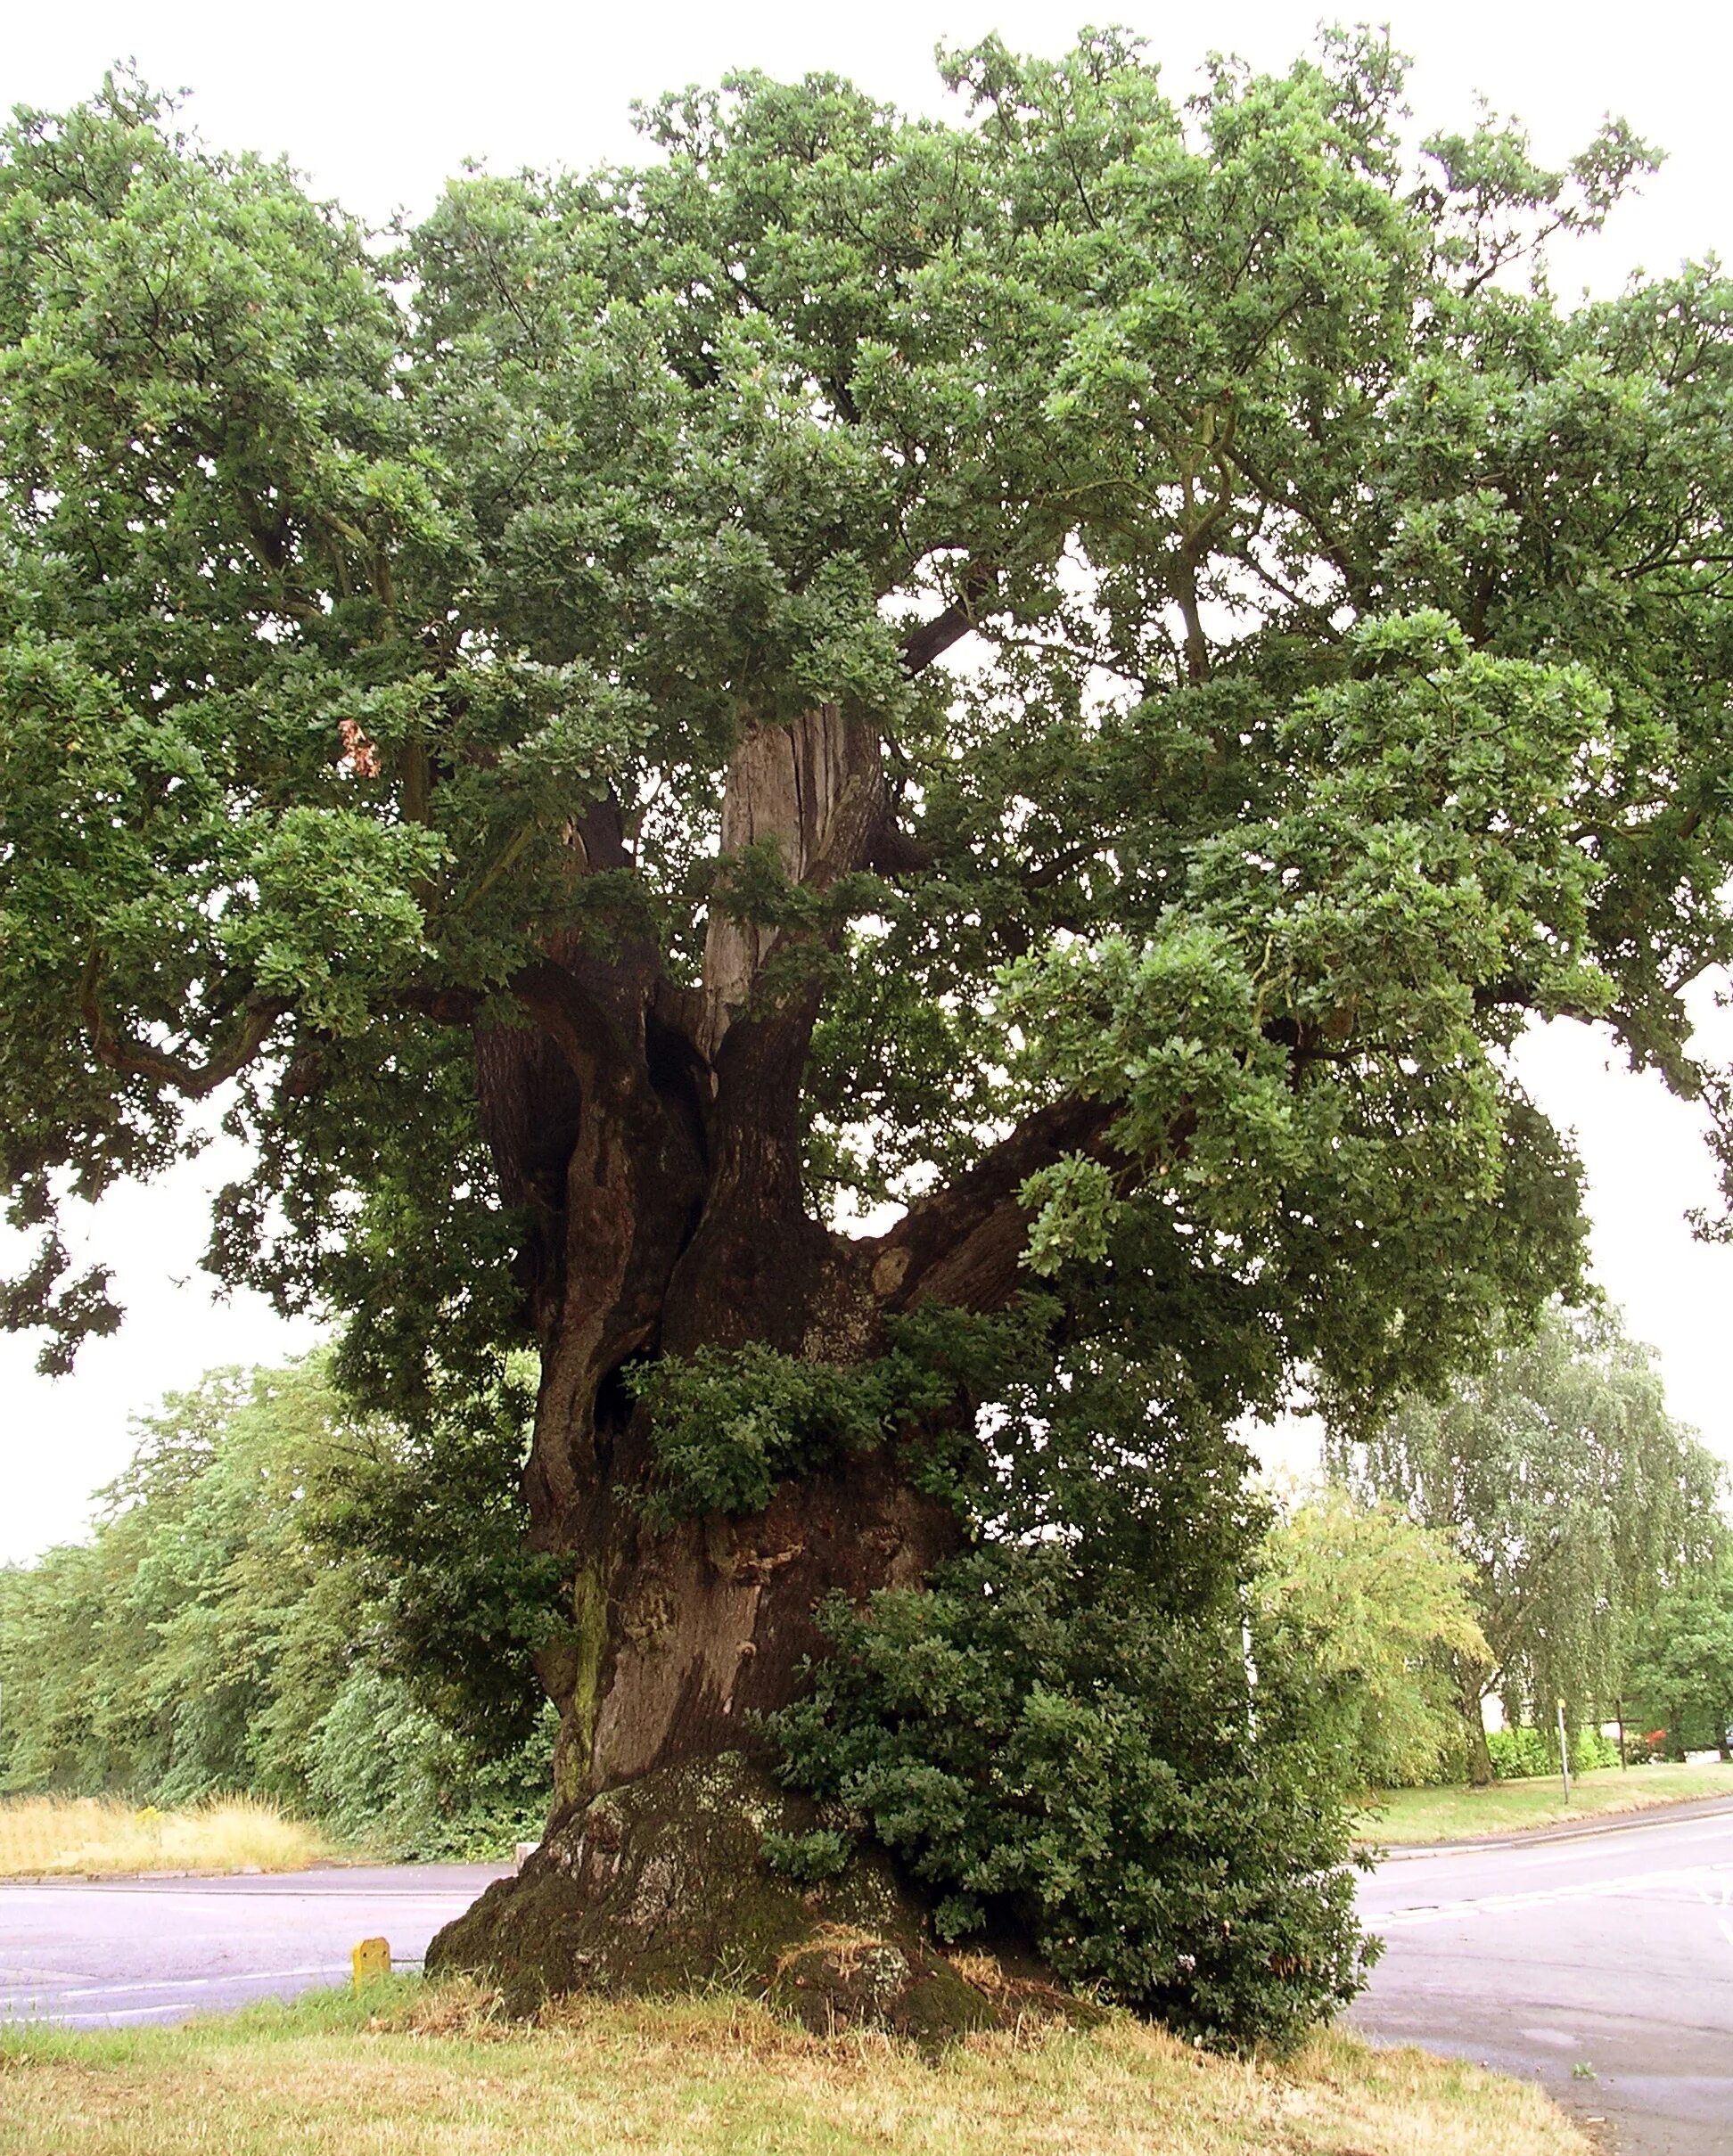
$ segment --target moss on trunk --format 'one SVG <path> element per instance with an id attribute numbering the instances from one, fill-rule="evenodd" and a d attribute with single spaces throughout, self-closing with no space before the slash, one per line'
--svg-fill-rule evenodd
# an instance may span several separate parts
<path id="1" fill-rule="evenodd" d="M 933 1945 L 925 1910 L 883 1856 L 863 1853 L 823 1884 L 805 1888 L 769 1869 L 760 1852 L 766 1833 L 806 1834 L 821 1823 L 811 1801 L 786 1791 L 739 1753 L 725 1753 L 666 1768 L 597 1798 L 557 1825 L 516 1877 L 494 1883 L 472 1908 L 434 1937 L 425 1960 L 430 1975 L 468 1972 L 497 1985 L 509 2010 L 527 2014 L 547 1998 L 575 1991 L 662 1996 L 721 1983 L 752 1991 L 818 2031 L 872 2024 L 932 2043 L 1003 2019 L 1004 2004 L 963 1975 Z"/>

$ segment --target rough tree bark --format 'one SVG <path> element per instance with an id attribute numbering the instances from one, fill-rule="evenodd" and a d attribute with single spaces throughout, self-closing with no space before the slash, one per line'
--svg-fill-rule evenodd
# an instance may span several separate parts
<path id="1" fill-rule="evenodd" d="M 537 1545 L 576 1560 L 575 1643 L 546 1657 L 542 1675 L 563 1717 L 555 1798 L 559 1808 L 737 1742 L 743 1717 L 785 1702 L 801 1658 L 816 1645 L 811 1606 L 834 1586 L 857 1594 L 921 1576 L 950 1539 L 943 1509 L 909 1492 L 888 1455 L 782 1488 L 761 1518 L 651 1529 L 631 1500 L 652 1468 L 649 1433 L 621 1375 L 633 1358 L 761 1342 L 784 1353 L 846 1364 L 877 1349 L 890 1275 L 871 1249 L 831 1234 L 806 1212 L 800 1171 L 800 1084 L 819 998 L 790 938 L 718 908 L 709 922 L 702 988 L 672 993 L 646 951 L 628 951 L 605 969 L 563 952 L 518 987 L 532 1026 L 480 1035 L 477 1060 L 483 1119 L 510 1195 L 533 1208 L 538 1229 L 526 1263 L 544 1372 L 526 1489 Z M 828 706 L 788 726 L 751 729 L 732 760 L 722 811 L 722 864 L 768 840 L 778 847 L 788 878 L 817 891 L 866 858 L 887 813 L 875 735 Z M 619 846 L 615 819 L 599 811 L 579 841 L 586 864 L 609 863 Z"/>
<path id="2" fill-rule="evenodd" d="M 1490 1674 L 1485 1666 L 1459 1656 L 1456 1658 L 1459 1713 L 1461 1717 L 1469 1782 L 1474 1787 L 1489 1787 L 1496 1778 L 1484 1721 L 1483 1706 Z"/>
<path id="3" fill-rule="evenodd" d="M 808 1214 L 800 1172 L 801 1083 L 820 996 L 797 932 L 738 920 L 719 903 L 709 923 L 701 988 L 676 989 L 646 946 L 598 964 L 574 949 L 554 950 L 514 985 L 527 1024 L 479 1032 L 475 1058 L 481 1115 L 505 1193 L 534 1224 L 522 1262 L 543 1365 L 526 1493 L 536 1546 L 569 1556 L 574 1567 L 573 1639 L 542 1656 L 540 1675 L 561 1715 L 550 1833 L 522 1881 L 496 1893 L 436 1944 L 433 1964 L 489 1969 L 519 1988 L 577 1981 L 574 1938 L 591 1980 L 631 1984 L 647 1969 L 636 1909 L 658 1938 L 686 1937 L 692 1952 L 650 1958 L 689 1980 L 719 1955 L 738 1972 L 743 1938 L 762 1962 L 762 1877 L 737 1881 L 747 1899 L 731 1918 L 714 1907 L 719 1849 L 740 1869 L 742 1845 L 702 1825 L 706 1767 L 727 1756 L 726 1789 L 753 1775 L 752 1720 L 793 1697 L 803 1657 L 823 1649 L 813 1615 L 825 1595 L 916 1583 L 956 1543 L 954 1516 L 908 1482 L 893 1446 L 780 1487 L 761 1515 L 652 1527 L 630 1497 L 651 1472 L 651 1435 L 623 1375 L 634 1358 L 761 1342 L 781 1353 L 846 1365 L 879 1351 L 887 1316 L 932 1297 L 980 1310 L 1014 1291 L 1024 1222 L 1015 1193 L 1031 1170 L 1099 1132 L 1099 1110 L 1068 1106 L 1031 1118 L 973 1169 L 875 1241 L 836 1235 Z M 907 857 L 885 786 L 876 732 L 831 706 L 787 725 L 748 729 L 732 758 L 721 814 L 721 869 L 748 847 L 776 846 L 788 878 L 816 892 L 859 866 Z M 619 816 L 604 806 L 571 839 L 575 873 L 625 862 Z M 895 1947 L 917 1988 L 934 1976 L 904 1900 Z M 750 1807 L 781 1818 L 788 1802 L 760 1776 Z M 645 1866 L 672 1866 L 686 1888 L 643 1891 Z M 924 631 L 919 661 L 935 657 L 961 623 Z M 815 1898 L 801 1922 L 834 1921 Z M 794 1949 L 775 1924 L 777 1962 Z"/>

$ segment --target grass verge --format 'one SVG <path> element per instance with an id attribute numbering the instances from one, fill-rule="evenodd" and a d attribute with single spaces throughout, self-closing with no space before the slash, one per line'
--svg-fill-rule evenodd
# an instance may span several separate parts
<path id="1" fill-rule="evenodd" d="M 1047 2023 L 966 2041 L 933 2063 L 894 2039 L 858 2034 L 821 2039 L 777 2022 L 755 2004 L 723 1997 L 668 2003 L 570 2002 L 530 2029 L 498 2024 L 482 1996 L 460 1987 L 430 1988 L 383 1982 L 359 2001 L 340 1992 L 185 2026 L 70 2036 L 46 2029 L 12 2030 L 0 2038 L 0 2150 L 12 2156 L 1589 2156 L 1589 2144 L 1540 2092 L 1471 2066 L 1411 2050 L 1378 2052 L 1341 2034 L 1324 2035 L 1284 2066 L 1221 2061 L 1121 2016 L 1086 2034 Z"/>
<path id="2" fill-rule="evenodd" d="M 178 1810 L 135 1809 L 114 1799 L 26 1798 L 0 1800 L 0 1877 L 107 1874 L 181 1870 L 209 1872 L 299 1870 L 334 1854 L 318 1831 L 258 1799 L 218 1799 Z"/>
<path id="3" fill-rule="evenodd" d="M 1712 1796 L 1733 1798 L 1733 1765 L 1657 1762 L 1629 1769 L 1609 1768 L 1573 1777 L 1572 1800 L 1566 1805 L 1559 1776 L 1499 1782 L 1484 1789 L 1459 1787 L 1394 1791 L 1355 1822 L 1363 1838 L 1389 1846 L 1449 1842 L 1647 1809 L 1656 1806 Z"/>

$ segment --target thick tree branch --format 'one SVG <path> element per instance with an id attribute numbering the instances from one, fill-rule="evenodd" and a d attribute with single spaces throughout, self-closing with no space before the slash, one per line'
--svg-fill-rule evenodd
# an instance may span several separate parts
<path id="1" fill-rule="evenodd" d="M 285 999 L 251 995 L 244 999 L 225 1037 L 200 1064 L 128 1038 L 116 1029 L 102 1008 L 99 990 L 102 967 L 100 952 L 93 948 L 80 983 L 80 1009 L 95 1055 L 101 1063 L 123 1074 L 147 1078 L 190 1099 L 201 1099 L 242 1070 L 259 1053 L 275 1023 L 291 1007 Z"/>
<path id="2" fill-rule="evenodd" d="M 1472 995 L 1475 1009 L 1482 1011 L 1506 1007 L 1533 1011 L 1542 1006 L 1538 985 L 1523 978 L 1508 977 L 1475 986 Z M 1616 1025 L 1616 1013 L 1606 1010 L 1576 1005 L 1548 997 L 1544 1004 L 1545 1016 L 1566 1016 L 1585 1023 L 1604 1021 Z"/>
<path id="3" fill-rule="evenodd" d="M 586 1087 L 599 1094 L 649 1094 L 648 1080 L 641 1037 L 628 1014 L 611 1007 L 607 999 L 572 966 L 547 959 L 520 970 L 509 981 L 509 991 L 537 1028 L 555 1044 L 574 1076 Z"/>
<path id="4" fill-rule="evenodd" d="M 916 1201 L 899 1224 L 867 1246 L 874 1291 L 890 1309 L 906 1309 L 932 1299 L 981 1311 L 1002 1307 L 1022 1283 L 1021 1262 L 1030 1217 L 1017 1194 L 1031 1174 L 1078 1152 L 1108 1157 L 1107 1134 L 1118 1111 L 1111 1103 L 1072 1097 L 1030 1115 L 980 1160 L 943 1188 Z"/>
<path id="5" fill-rule="evenodd" d="M 986 563 L 970 561 L 962 572 L 960 595 L 932 620 L 917 625 L 905 638 L 902 649 L 904 667 L 911 676 L 917 676 L 977 626 L 983 603 L 998 588 L 998 571 Z"/>
<path id="6" fill-rule="evenodd" d="M 925 870 L 934 867 L 939 858 L 937 848 L 903 831 L 888 806 L 883 817 L 869 844 L 862 865 L 889 878 Z"/>
<path id="7" fill-rule="evenodd" d="M 1022 878 L 1023 889 L 1031 891 L 1044 890 L 1050 888 L 1100 856 L 1111 842 L 1111 835 L 1104 833 L 1064 849 L 1040 866 L 1026 871 Z"/>

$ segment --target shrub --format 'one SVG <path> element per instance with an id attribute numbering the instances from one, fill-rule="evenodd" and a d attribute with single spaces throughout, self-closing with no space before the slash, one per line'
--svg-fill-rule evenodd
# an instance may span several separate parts
<path id="1" fill-rule="evenodd" d="M 929 1591 L 884 1591 L 862 1612 L 834 1600 L 821 1619 L 837 1652 L 815 1669 L 812 1696 L 772 1719 L 788 1778 L 842 1808 L 934 1892 L 941 1936 L 1017 1932 L 1031 1939 L 1062 1980 L 1162 2018 L 1212 2045 L 1287 2045 L 1359 1991 L 1372 1954 L 1354 1922 L 1349 1840 L 1329 1726 L 1303 1658 L 1261 1650 L 1253 1688 L 1235 1606 L 1190 1616 L 1168 1611 L 1121 1580 L 1086 1582 L 1063 1546 L 984 1546 L 949 1565 Z"/>
<path id="2" fill-rule="evenodd" d="M 1488 1734 L 1488 1746 L 1495 1775 L 1501 1780 L 1558 1775 L 1560 1765 L 1556 1731 L 1513 1726 Z M 1617 1746 L 1591 1726 L 1577 1730 L 1570 1739 L 1570 1759 L 1573 1772 L 1587 1772 L 1620 1764 Z"/>
<path id="3" fill-rule="evenodd" d="M 320 1819 L 345 1840 L 378 1846 L 398 1861 L 489 1860 L 505 1856 L 519 1840 L 539 1840 L 546 1819 L 554 1710 L 546 1709 L 531 1737 L 515 1754 L 489 1760 L 433 1717 L 397 1678 L 363 1664 L 351 1675 L 315 1730 L 309 1757 L 308 1786 Z"/>

